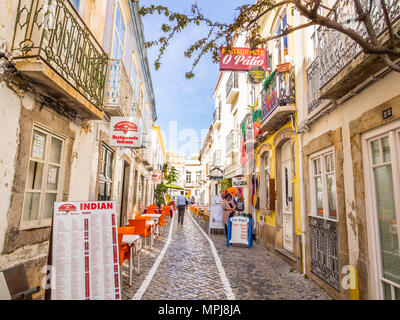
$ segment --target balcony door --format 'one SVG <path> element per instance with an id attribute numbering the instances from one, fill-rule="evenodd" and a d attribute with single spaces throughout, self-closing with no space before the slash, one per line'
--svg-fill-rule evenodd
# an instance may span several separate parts
<path id="1" fill-rule="evenodd" d="M 283 232 L 283 248 L 293 253 L 293 223 L 292 200 L 293 196 L 292 194 L 291 171 L 291 148 L 290 141 L 286 141 L 281 148 L 281 166 L 282 170 L 281 175 L 282 183 L 281 181 L 282 203 Z"/>
<path id="2" fill-rule="evenodd" d="M 368 229 L 368 243 L 371 266 L 371 294 L 373 299 L 400 300 L 400 255 L 399 251 L 400 243 L 400 191 L 400 122 L 397 121 L 375 131 L 367 134 L 363 137 L 363 151 Z"/>

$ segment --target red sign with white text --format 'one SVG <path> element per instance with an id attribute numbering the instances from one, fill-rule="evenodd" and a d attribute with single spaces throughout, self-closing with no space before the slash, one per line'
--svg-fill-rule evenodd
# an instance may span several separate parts
<path id="1" fill-rule="evenodd" d="M 131 117 L 111 117 L 110 126 L 110 145 L 117 147 L 125 147 L 140 148 L 142 143 L 141 126 L 141 121 L 139 118 Z"/>
<path id="2" fill-rule="evenodd" d="M 224 46 L 220 52 L 220 71 L 248 71 L 251 67 L 257 66 L 267 70 L 267 60 L 266 49 L 262 49 L 250 50 L 249 48 L 237 47 L 232 47 L 231 50 L 227 50 Z"/>

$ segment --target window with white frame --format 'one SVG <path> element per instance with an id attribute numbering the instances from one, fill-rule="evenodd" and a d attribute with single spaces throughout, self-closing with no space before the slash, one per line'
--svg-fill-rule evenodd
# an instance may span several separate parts
<path id="1" fill-rule="evenodd" d="M 335 174 L 334 153 L 333 148 L 325 151 L 317 153 L 311 157 L 311 177 L 312 215 L 325 218 L 333 219 L 337 220 L 337 203 L 336 180 Z"/>
<path id="2" fill-rule="evenodd" d="M 261 191 L 262 189 L 263 195 L 260 197 L 262 209 L 269 210 L 270 208 L 269 204 L 270 202 L 270 192 L 269 188 L 270 174 L 270 166 L 269 151 L 263 153 L 261 157 L 262 165 L 262 170 L 261 175 L 262 186 Z"/>
<path id="3" fill-rule="evenodd" d="M 186 171 L 186 183 L 190 183 L 188 184 L 192 183 L 192 175 L 190 171 Z"/>
<path id="4" fill-rule="evenodd" d="M 22 217 L 21 222 L 21 228 L 29 228 L 49 226 L 51 223 L 54 202 L 59 200 L 62 171 L 63 169 L 63 151 L 65 139 L 56 134 L 38 127 L 34 126 L 30 149 L 29 162 L 26 182 Z"/>
<path id="5" fill-rule="evenodd" d="M 286 35 L 284 36 L 279 38 L 275 41 L 274 56 L 273 54 L 274 58 L 275 65 L 285 63 L 284 59 L 287 54 L 288 56 L 288 36 Z M 288 26 L 287 21 L 287 16 L 286 12 L 283 12 L 280 16 L 282 17 L 276 26 L 276 31 L 275 31 L 278 35 L 282 33 L 287 27 Z"/>
<path id="6" fill-rule="evenodd" d="M 113 52 L 113 56 L 112 54 L 113 59 L 118 60 L 122 60 L 124 46 L 124 42 L 125 30 L 124 24 L 121 11 L 119 6 L 117 6 L 116 13 L 114 28 Z"/>
<path id="7" fill-rule="evenodd" d="M 200 183 L 201 179 L 201 171 L 197 171 L 196 174 L 196 183 Z"/>
<path id="8" fill-rule="evenodd" d="M 134 116 L 136 115 L 137 107 L 137 106 L 135 102 L 136 92 L 136 82 L 137 74 L 135 58 L 135 53 L 133 50 L 132 54 L 131 63 L 130 77 L 130 81 L 133 92 L 133 98 L 134 96 L 133 102 L 131 108 L 131 115 Z"/>
<path id="9" fill-rule="evenodd" d="M 101 147 L 100 162 L 99 178 L 98 191 L 98 201 L 110 201 L 111 199 L 112 182 L 113 172 L 113 162 L 114 154 L 113 150 L 104 144 L 103 143 Z"/>

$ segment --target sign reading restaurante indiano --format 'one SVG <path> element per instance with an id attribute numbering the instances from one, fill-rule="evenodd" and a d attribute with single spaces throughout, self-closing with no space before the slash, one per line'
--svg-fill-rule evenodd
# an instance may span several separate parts
<path id="1" fill-rule="evenodd" d="M 142 129 L 141 122 L 140 118 L 134 117 L 111 117 L 110 126 L 110 146 L 119 147 L 125 147 L 140 148 L 142 144 Z"/>

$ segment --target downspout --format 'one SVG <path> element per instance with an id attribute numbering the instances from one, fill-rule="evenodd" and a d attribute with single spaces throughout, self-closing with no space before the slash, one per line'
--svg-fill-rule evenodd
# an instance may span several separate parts
<path id="1" fill-rule="evenodd" d="M 305 234 L 305 227 L 306 223 L 305 208 L 305 196 L 304 187 L 303 164 L 303 134 L 302 130 L 299 134 L 299 169 L 300 191 L 300 209 L 301 229 L 301 233 L 302 255 L 302 276 L 304 277 L 306 274 L 306 265 Z"/>

